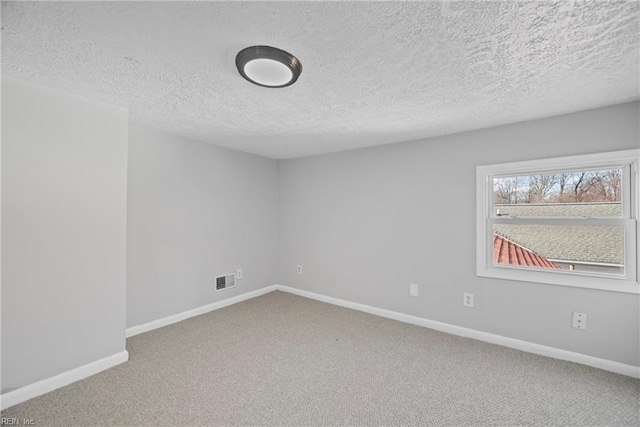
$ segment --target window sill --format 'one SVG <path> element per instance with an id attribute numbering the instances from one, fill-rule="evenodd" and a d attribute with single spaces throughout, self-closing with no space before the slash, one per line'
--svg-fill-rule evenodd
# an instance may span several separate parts
<path id="1" fill-rule="evenodd" d="M 582 275 L 578 273 L 563 273 L 543 271 L 537 271 L 525 270 L 520 268 L 500 267 L 483 267 L 477 269 L 477 276 L 507 280 L 573 287 L 634 294 L 640 294 L 640 282 L 627 280 L 623 278 L 601 277 L 597 277 L 590 275 Z"/>

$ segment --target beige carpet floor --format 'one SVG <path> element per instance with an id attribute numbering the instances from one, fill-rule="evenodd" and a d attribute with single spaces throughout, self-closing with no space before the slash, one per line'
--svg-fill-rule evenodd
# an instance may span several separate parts
<path id="1" fill-rule="evenodd" d="M 593 426 L 640 425 L 640 380 L 568 362 L 556 360 L 406 324 L 280 292 L 275 292 L 132 338 L 126 341 L 131 361 L 97 375 L 3 411 L 2 416 L 32 419 L 37 426 L 152 425 L 254 425 L 258 426 L 437 425 L 588 425 Z"/>

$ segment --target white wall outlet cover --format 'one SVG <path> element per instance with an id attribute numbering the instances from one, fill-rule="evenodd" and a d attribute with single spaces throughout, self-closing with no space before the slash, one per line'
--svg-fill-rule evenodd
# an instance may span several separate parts
<path id="1" fill-rule="evenodd" d="M 573 312 L 573 316 L 572 327 L 577 329 L 586 330 L 587 328 L 587 313 Z"/>
<path id="2" fill-rule="evenodd" d="M 410 296 L 418 297 L 417 296 L 419 295 L 419 290 L 418 285 L 414 283 L 410 283 Z"/>
<path id="3" fill-rule="evenodd" d="M 474 307 L 474 295 L 470 293 L 463 293 L 463 305 L 467 307 Z"/>
<path id="4" fill-rule="evenodd" d="M 243 279 L 243 270 L 241 269 L 237 269 L 236 273 L 236 277 L 238 280 Z"/>
<path id="5" fill-rule="evenodd" d="M 298 274 L 302 274 L 302 266 L 298 265 L 297 268 L 297 272 Z"/>

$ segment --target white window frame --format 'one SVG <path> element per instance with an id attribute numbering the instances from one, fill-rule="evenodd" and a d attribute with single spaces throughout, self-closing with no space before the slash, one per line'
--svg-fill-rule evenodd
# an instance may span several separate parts
<path id="1" fill-rule="evenodd" d="M 640 240 L 640 230 L 638 225 L 640 180 L 638 171 L 640 162 L 640 149 L 627 150 L 527 161 L 477 166 L 476 185 L 477 226 L 476 245 L 476 268 L 477 276 L 511 280 L 640 294 L 638 247 Z M 511 266 L 495 266 L 493 262 L 493 225 L 502 223 L 518 223 L 600 225 L 610 225 L 625 226 L 625 276 L 615 276 L 584 272 L 550 270 Z M 623 168 L 623 187 L 622 208 L 623 216 L 619 218 L 537 218 L 533 219 L 505 218 L 493 216 L 493 177 L 498 176 L 551 172 L 566 170 L 607 169 L 605 168 Z"/>

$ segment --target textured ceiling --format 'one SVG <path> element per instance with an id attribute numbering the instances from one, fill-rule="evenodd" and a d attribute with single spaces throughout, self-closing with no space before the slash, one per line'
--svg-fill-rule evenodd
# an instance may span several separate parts
<path id="1" fill-rule="evenodd" d="M 268 3 L 220 2 L 2 2 L 2 73 L 11 77 L 128 107 L 133 124 L 273 158 L 290 158 L 453 133 L 587 109 L 639 99 L 640 11 L 639 2 L 564 2 L 355 2 L 333 3 L 304 2 Z M 251 85 L 236 72 L 234 60 L 238 50 L 256 44 L 277 46 L 299 57 L 304 67 L 298 83 L 283 89 L 270 89 Z"/>

